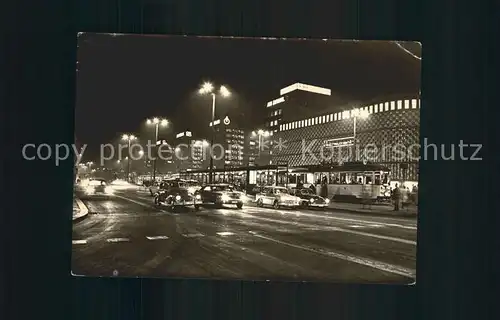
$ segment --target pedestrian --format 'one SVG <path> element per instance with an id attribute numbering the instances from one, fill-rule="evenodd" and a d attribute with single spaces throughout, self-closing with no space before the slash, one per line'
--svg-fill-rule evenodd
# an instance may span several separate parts
<path id="1" fill-rule="evenodd" d="M 310 187 L 311 191 L 315 194 L 317 194 L 315 185 L 312 183 L 311 183 Z"/>
<path id="2" fill-rule="evenodd" d="M 398 186 L 398 184 L 396 184 L 392 194 L 393 199 L 394 203 L 394 211 L 399 211 L 400 202 L 401 196 L 401 192 Z"/>

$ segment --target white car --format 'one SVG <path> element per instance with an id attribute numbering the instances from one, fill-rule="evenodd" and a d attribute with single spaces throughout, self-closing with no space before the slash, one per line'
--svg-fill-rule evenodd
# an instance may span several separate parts
<path id="1" fill-rule="evenodd" d="M 295 208 L 300 206 L 301 202 L 301 198 L 290 194 L 287 188 L 283 187 L 275 186 L 271 186 L 269 187 L 265 187 L 261 192 L 256 195 L 256 202 L 259 207 L 262 207 L 266 205 L 270 205 L 277 209 L 281 207 Z"/>

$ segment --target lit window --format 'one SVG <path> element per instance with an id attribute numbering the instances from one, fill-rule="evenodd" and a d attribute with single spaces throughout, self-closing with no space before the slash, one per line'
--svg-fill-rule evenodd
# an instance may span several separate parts
<path id="1" fill-rule="evenodd" d="M 350 117 L 350 111 L 344 111 L 342 114 L 342 119 L 349 119 Z"/>
<path id="2" fill-rule="evenodd" d="M 311 126 L 312 124 L 312 119 L 308 119 L 308 126 Z"/>
<path id="3" fill-rule="evenodd" d="M 385 111 L 389 111 L 389 102 L 385 102 Z"/>
<path id="4" fill-rule="evenodd" d="M 403 101 L 399 100 L 397 102 L 397 107 L 398 111 L 400 109 L 402 109 L 402 102 Z"/>
<path id="5" fill-rule="evenodd" d="M 370 105 L 369 108 L 369 112 L 370 114 L 373 113 L 373 105 Z"/>
<path id="6" fill-rule="evenodd" d="M 417 99 L 412 99 L 411 101 L 412 109 L 416 109 L 417 107 Z"/>
<path id="7" fill-rule="evenodd" d="M 374 107 L 374 112 L 377 113 L 378 113 L 378 104 L 375 104 Z"/>
<path id="8" fill-rule="evenodd" d="M 417 103 L 418 101 L 418 103 L 417 107 L 420 108 L 421 108 L 421 99 L 418 99 Z"/>
<path id="9" fill-rule="evenodd" d="M 338 119 L 338 115 L 336 112 L 334 115 L 334 121 L 337 121 Z"/>
<path id="10" fill-rule="evenodd" d="M 325 123 L 326 121 L 326 116 L 322 116 L 322 123 Z"/>
<path id="11" fill-rule="evenodd" d="M 319 123 L 320 118 L 318 117 L 317 116 L 314 120 L 314 125 L 320 124 Z"/>
<path id="12" fill-rule="evenodd" d="M 292 125 L 292 129 L 296 129 L 296 122 L 293 122 Z"/>
<path id="13" fill-rule="evenodd" d="M 404 106 L 405 104 L 405 109 L 409 109 L 410 107 L 410 100 L 405 100 Z"/>
<path id="14" fill-rule="evenodd" d="M 330 114 L 329 117 L 330 121 L 329 119 L 330 123 L 332 121 L 334 121 L 334 114 Z"/>

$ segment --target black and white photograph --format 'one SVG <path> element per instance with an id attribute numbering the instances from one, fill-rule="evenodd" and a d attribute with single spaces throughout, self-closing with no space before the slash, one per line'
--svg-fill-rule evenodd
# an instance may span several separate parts
<path id="1" fill-rule="evenodd" d="M 74 276 L 219 279 L 238 280 L 301 281 L 408 285 L 416 283 L 417 219 L 419 196 L 419 160 L 437 155 L 435 149 L 420 145 L 420 112 L 421 44 L 417 42 L 313 39 L 206 37 L 78 33 L 75 126 L 75 155 L 71 272 Z"/>

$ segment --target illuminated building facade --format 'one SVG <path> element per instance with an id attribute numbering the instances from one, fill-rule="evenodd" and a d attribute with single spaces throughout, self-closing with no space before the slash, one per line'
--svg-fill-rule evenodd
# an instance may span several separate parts
<path id="1" fill-rule="evenodd" d="M 323 162 L 336 164 L 351 161 L 359 161 L 377 163 L 388 167 L 392 171 L 392 180 L 418 181 L 418 160 L 419 155 L 420 101 L 419 94 L 413 95 L 402 95 L 362 104 L 355 106 L 348 104 L 337 106 L 333 106 L 315 114 L 311 112 L 306 116 L 302 113 L 298 117 L 293 109 L 293 115 L 283 120 L 274 136 L 273 140 L 282 142 L 273 148 L 273 161 L 287 161 L 291 167 L 296 167 L 321 164 Z M 288 110 L 284 110 L 283 114 L 287 114 Z M 365 117 L 360 117 L 361 112 Z"/>
<path id="2" fill-rule="evenodd" d="M 245 130 L 239 128 L 237 124 L 230 119 L 228 115 L 221 119 L 216 119 L 213 124 L 211 121 L 208 126 L 214 127 L 215 132 L 214 141 L 214 145 L 212 148 L 214 155 L 214 164 L 215 168 L 228 168 L 241 167 L 246 165 L 244 157 L 245 135 Z"/>
<path id="3" fill-rule="evenodd" d="M 332 94 L 330 89 L 320 87 L 301 83 L 295 83 L 280 90 L 280 97 L 279 97 L 268 102 L 266 106 L 268 110 L 266 121 L 266 130 L 273 132 L 278 132 L 280 124 L 285 121 L 294 120 L 290 117 L 304 117 L 311 114 L 311 110 L 317 110 L 326 106 L 330 106 L 332 102 Z"/>

